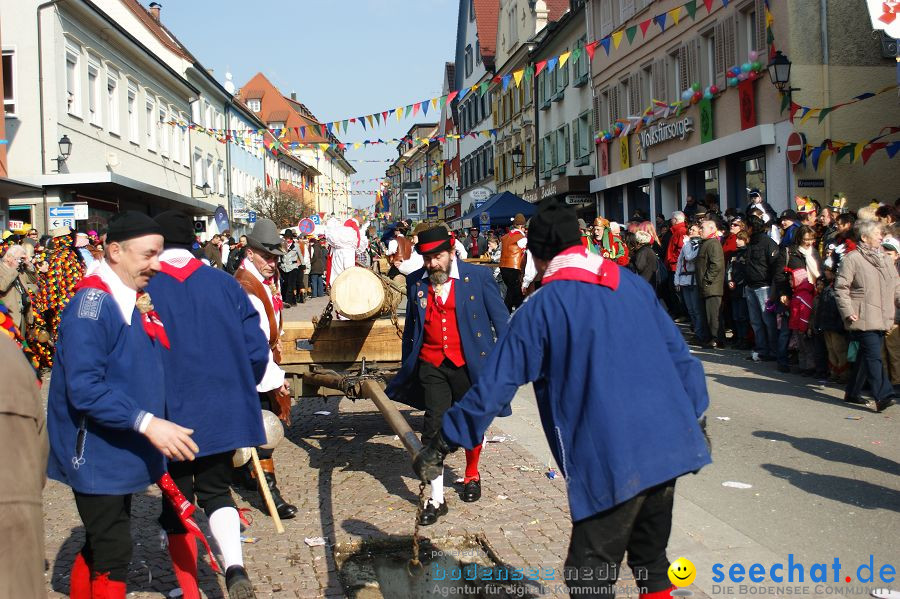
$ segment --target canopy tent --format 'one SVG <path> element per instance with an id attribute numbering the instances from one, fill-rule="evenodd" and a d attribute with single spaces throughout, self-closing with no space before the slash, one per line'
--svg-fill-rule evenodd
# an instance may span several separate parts
<path id="1" fill-rule="evenodd" d="M 523 214 L 527 220 L 537 211 L 537 206 L 508 191 L 493 195 L 481 206 L 463 215 L 462 220 L 464 227 L 479 225 L 482 213 L 487 213 L 490 218 L 491 227 L 510 226 L 515 215 L 519 213 Z"/>

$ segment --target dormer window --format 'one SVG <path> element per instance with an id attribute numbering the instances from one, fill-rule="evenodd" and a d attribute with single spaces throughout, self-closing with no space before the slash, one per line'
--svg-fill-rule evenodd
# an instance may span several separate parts
<path id="1" fill-rule="evenodd" d="M 258 114 L 261 110 L 261 99 L 251 99 L 247 101 L 247 105 L 250 110 Z"/>

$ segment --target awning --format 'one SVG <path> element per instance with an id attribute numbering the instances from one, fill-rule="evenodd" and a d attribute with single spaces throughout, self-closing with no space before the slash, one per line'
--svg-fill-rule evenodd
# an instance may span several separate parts
<path id="1" fill-rule="evenodd" d="M 7 198 L 19 194 L 31 191 L 39 191 L 43 188 L 31 184 L 7 178 L 0 178 L 0 197 Z"/>
<path id="2" fill-rule="evenodd" d="M 493 195 L 481 206 L 462 216 L 463 226 L 472 226 L 480 223 L 481 214 L 486 212 L 490 216 L 490 226 L 509 226 L 515 215 L 521 212 L 527 219 L 537 211 L 537 206 L 508 191 Z"/>

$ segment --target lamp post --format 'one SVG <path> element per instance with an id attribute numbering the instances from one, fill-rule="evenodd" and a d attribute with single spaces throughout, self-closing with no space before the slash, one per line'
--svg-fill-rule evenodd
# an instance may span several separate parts
<path id="1" fill-rule="evenodd" d="M 72 147 L 72 143 L 68 136 L 64 134 L 58 143 L 59 151 L 58 157 L 53 159 L 57 162 L 57 169 L 53 172 L 60 172 L 61 166 L 68 158 L 71 154 Z"/>
<path id="2" fill-rule="evenodd" d="M 520 146 L 516 146 L 511 153 L 515 170 L 517 175 L 520 169 L 521 164 L 522 160 L 524 154 Z"/>
<path id="3" fill-rule="evenodd" d="M 444 189 L 445 193 L 445 205 L 453 198 L 453 194 L 455 190 L 449 183 Z"/>
<path id="4" fill-rule="evenodd" d="M 790 74 L 792 62 L 780 51 L 776 51 L 775 55 L 771 59 L 767 67 L 771 82 L 781 93 L 785 93 L 790 97 L 793 91 L 802 91 L 798 88 L 793 88 L 789 86 Z"/>

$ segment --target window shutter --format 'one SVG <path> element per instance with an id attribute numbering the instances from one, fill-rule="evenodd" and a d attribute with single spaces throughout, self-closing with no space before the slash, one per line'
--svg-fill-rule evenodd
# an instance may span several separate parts
<path id="1" fill-rule="evenodd" d="M 629 19 L 635 14 L 635 0 L 619 0 L 620 12 L 620 24 L 625 23 Z"/>
<path id="2" fill-rule="evenodd" d="M 724 20 L 724 40 L 726 71 L 729 67 L 737 65 L 737 47 L 736 20 L 734 14 Z"/>
<path id="3" fill-rule="evenodd" d="M 766 26 L 765 5 L 765 0 L 756 0 L 756 41 L 755 41 L 757 50 L 761 52 L 765 51 L 767 44 Z"/>
<path id="4" fill-rule="evenodd" d="M 601 0 L 600 5 L 600 12 L 601 26 L 600 37 L 604 37 L 612 32 L 613 28 L 612 3 L 615 0 Z"/>
<path id="5" fill-rule="evenodd" d="M 572 129 L 572 140 L 573 154 L 576 158 L 580 158 L 582 154 L 580 143 L 579 120 L 577 118 L 572 121 L 571 125 Z"/>
<path id="6" fill-rule="evenodd" d="M 715 83 L 719 88 L 724 90 L 726 86 L 726 71 L 730 67 L 726 66 L 724 45 L 725 39 L 725 27 L 724 22 L 720 22 L 716 23 L 714 34 L 714 59 Z"/>
<path id="7" fill-rule="evenodd" d="M 599 94 L 593 98 L 593 104 L 592 117 L 593 129 L 595 133 L 601 129 L 599 118 L 601 111 L 601 95 Z"/>
<path id="8" fill-rule="evenodd" d="M 663 102 L 668 102 L 668 85 L 667 81 L 668 75 L 668 71 L 666 61 L 666 57 L 655 61 L 653 68 L 654 99 Z"/>
<path id="9" fill-rule="evenodd" d="M 588 142 L 586 146 L 589 152 L 591 146 L 593 142 L 593 138 L 597 131 L 598 131 L 598 127 L 596 125 L 596 116 L 597 112 L 596 108 L 590 111 L 589 111 L 587 123 L 588 131 Z"/>
<path id="10" fill-rule="evenodd" d="M 630 108 L 630 114 L 625 116 L 639 116 L 643 111 L 645 107 L 642 100 L 641 93 L 641 77 L 640 73 L 634 73 L 629 78 Z"/>
<path id="11" fill-rule="evenodd" d="M 569 73 L 572 63 L 568 62 L 563 66 L 561 76 L 562 82 L 561 89 L 565 89 L 569 83 Z"/>
<path id="12" fill-rule="evenodd" d="M 570 139 L 570 128 L 569 124 L 565 124 L 565 132 L 564 136 L 565 144 L 565 160 L 564 164 L 567 164 L 570 160 L 571 155 L 570 148 L 571 150 Z"/>
<path id="13" fill-rule="evenodd" d="M 700 52 L 701 44 L 699 36 L 687 42 L 688 56 L 688 70 L 689 78 L 688 85 L 701 82 Z"/>
<path id="14" fill-rule="evenodd" d="M 611 129 L 614 126 L 615 122 L 619 117 L 618 106 L 618 86 L 615 85 L 609 88 L 609 125 Z"/>
<path id="15" fill-rule="evenodd" d="M 679 94 L 685 91 L 690 85 L 689 77 L 687 44 L 682 44 L 678 50 L 679 72 L 679 79 L 678 92 Z"/>

